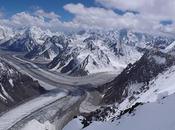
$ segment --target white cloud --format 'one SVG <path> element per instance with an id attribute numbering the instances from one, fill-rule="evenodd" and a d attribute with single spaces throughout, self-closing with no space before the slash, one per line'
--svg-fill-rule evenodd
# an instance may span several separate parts
<path id="1" fill-rule="evenodd" d="M 39 27 L 43 29 L 49 29 L 53 31 L 69 31 L 74 30 L 80 27 L 72 22 L 64 22 L 60 21 L 59 17 L 60 16 L 53 12 L 45 12 L 44 10 L 38 9 L 40 10 L 37 10 L 31 14 L 27 12 L 23 12 L 17 13 L 13 15 L 8 19 L 2 18 L 0 20 L 0 26 L 5 26 L 18 29 L 19 28 L 21 28 L 35 26 Z"/>
<path id="2" fill-rule="evenodd" d="M 129 28 L 134 29 L 140 31 L 153 31 L 153 29 L 155 29 L 154 32 L 157 28 L 157 26 L 161 23 L 159 23 L 160 21 L 156 19 L 154 19 L 150 17 L 144 17 L 143 15 L 139 14 L 134 14 L 129 12 L 124 14 L 125 15 L 120 15 L 116 13 L 111 9 L 108 9 L 96 7 L 88 7 L 88 8 L 81 4 L 68 4 L 64 6 L 64 9 L 75 15 L 75 17 L 73 20 L 74 23 L 81 25 L 81 27 L 101 28 L 109 29 L 114 28 Z"/>
<path id="3" fill-rule="evenodd" d="M 95 7 L 90 7 L 88 8 L 81 4 L 68 4 L 64 6 L 64 9 L 75 15 L 75 19 L 74 17 L 73 22 L 81 25 L 82 26 L 87 27 L 85 26 L 90 27 L 95 28 L 93 27 L 102 28 L 110 28 L 121 27 L 126 26 L 124 27 L 131 25 L 136 23 L 133 21 L 128 22 L 124 19 L 126 18 L 130 19 L 133 15 L 131 14 L 129 17 L 121 16 L 115 13 L 113 10 L 101 8 Z M 128 14 L 125 15 L 129 15 L 129 12 Z"/>
<path id="4" fill-rule="evenodd" d="M 114 27 L 116 25 L 117 21 L 115 21 L 117 17 L 118 17 L 116 13 L 115 13 L 111 10 L 107 10 L 102 8 L 98 8 L 92 7 L 88 8 L 81 4 L 68 4 L 64 6 L 64 9 L 75 15 L 75 18 L 73 20 L 74 23 L 79 24 L 82 26 L 97 27 Z"/>
<path id="5" fill-rule="evenodd" d="M 18 27 L 23 26 L 35 26 L 33 25 L 37 26 L 41 26 L 45 24 L 45 23 L 44 19 L 40 17 L 36 17 L 31 15 L 30 14 L 25 12 L 20 12 L 22 13 L 18 13 L 12 16 L 10 20 L 10 24 L 13 26 L 18 26 L 16 27 L 20 26 Z"/>
<path id="6" fill-rule="evenodd" d="M 157 32 L 161 31 L 163 32 L 170 33 L 175 32 L 175 26 L 174 24 L 166 26 L 161 25 L 160 22 L 160 18 L 156 17 L 153 15 L 147 15 L 150 13 L 144 13 L 134 14 L 130 12 L 128 12 L 122 15 L 120 15 L 115 12 L 114 12 L 113 8 L 117 8 L 117 2 L 110 5 L 110 3 L 115 2 L 114 0 L 109 0 L 109 5 L 105 5 L 109 7 L 110 8 L 94 7 L 86 7 L 82 4 L 71 4 L 71 3 L 64 6 L 64 9 L 75 16 L 73 17 L 72 21 L 66 22 L 61 21 L 59 15 L 53 12 L 45 12 L 44 10 L 40 9 L 36 10 L 32 13 L 22 12 L 15 14 L 8 19 L 1 18 L 0 21 L 0 25 L 4 25 L 9 27 L 18 28 L 32 26 L 37 26 L 44 29 L 49 29 L 53 31 L 71 31 L 86 28 L 110 29 L 119 28 L 130 28 L 139 31 L 149 32 L 149 31 L 153 32 Z M 127 3 L 126 5 L 120 5 L 121 8 L 126 9 L 126 8 L 135 9 L 135 11 L 138 11 L 140 6 L 143 6 L 141 2 L 140 3 L 136 3 L 131 5 Z M 101 0 L 101 4 L 104 4 L 106 0 Z M 122 0 L 123 1 L 130 1 L 128 0 Z M 138 1 L 143 1 L 144 0 L 140 0 Z M 95 0 L 98 1 L 100 0 Z M 159 0 L 162 1 L 164 0 Z"/>
<path id="7" fill-rule="evenodd" d="M 47 18 L 50 19 L 56 19 L 60 17 L 60 16 L 53 12 L 45 12 L 44 10 L 40 9 L 38 10 L 34 13 L 36 16 Z"/>
<path id="8" fill-rule="evenodd" d="M 170 19 L 175 20 L 175 14 L 174 16 L 175 8 L 175 0 L 96 0 L 96 2 L 100 3 L 104 6 L 108 8 L 115 8 L 120 9 L 125 11 L 128 10 L 136 11 L 143 15 L 145 15 L 145 17 L 150 17 L 156 19 L 162 20 L 166 19 Z"/>
<path id="9" fill-rule="evenodd" d="M 104 6 L 110 8 L 117 8 L 123 10 L 134 10 L 134 11 L 138 10 L 138 7 L 143 7 L 143 6 L 147 0 L 96 0 L 96 2 L 100 3 Z"/>

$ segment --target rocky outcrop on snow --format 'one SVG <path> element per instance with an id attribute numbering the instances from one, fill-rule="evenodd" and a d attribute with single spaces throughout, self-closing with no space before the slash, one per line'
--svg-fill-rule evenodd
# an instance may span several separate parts
<path id="1" fill-rule="evenodd" d="M 35 27 L 30 27 L 32 28 L 27 28 L 19 30 L 17 31 L 19 32 L 15 32 L 13 37 L 8 40 L 7 40 L 4 42 L 2 42 L 1 47 L 3 47 L 3 48 L 11 51 L 24 52 L 28 52 L 32 50 L 38 45 L 43 44 L 43 43 L 47 38 L 49 36 L 54 35 L 48 30 L 44 31 L 39 28 Z"/>
<path id="2" fill-rule="evenodd" d="M 32 50 L 32 48 L 34 48 L 37 44 L 37 42 L 33 39 L 31 34 L 29 30 L 26 30 L 24 34 L 20 35 L 20 34 L 17 35 L 11 39 L 10 39 L 7 41 L 1 44 L 1 46 L 8 50 L 20 52 L 27 52 Z"/>

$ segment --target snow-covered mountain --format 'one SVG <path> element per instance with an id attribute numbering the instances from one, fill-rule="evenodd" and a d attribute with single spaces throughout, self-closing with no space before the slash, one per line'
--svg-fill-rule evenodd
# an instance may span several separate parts
<path id="1" fill-rule="evenodd" d="M 66 53 L 61 53 L 57 55 L 49 65 L 48 65 L 50 69 L 74 75 L 81 74 L 79 75 L 99 72 L 112 71 L 122 71 L 129 63 L 133 63 L 139 59 L 143 54 L 145 50 L 143 49 L 149 49 L 154 48 L 162 50 L 172 43 L 175 39 L 163 36 L 158 36 L 140 33 L 133 32 L 129 30 L 124 29 L 120 30 L 102 31 L 98 30 L 94 31 L 90 30 L 86 31 L 82 31 L 76 34 L 72 34 L 66 37 L 71 41 L 68 46 Z M 67 58 L 62 58 L 63 56 Z"/>
<path id="2" fill-rule="evenodd" d="M 24 34 L 20 35 L 16 35 L 15 37 L 9 40 L 2 44 L 0 45 L 2 46 L 6 49 L 13 51 L 22 52 L 28 52 L 32 50 L 36 45 L 37 47 L 37 42 L 33 39 L 31 33 L 27 30 Z"/>
<path id="3" fill-rule="evenodd" d="M 85 39 L 81 40 L 77 38 L 72 40 L 72 44 L 70 43 L 67 48 L 64 49 L 61 54 L 60 54 L 56 57 L 54 59 L 49 65 L 49 69 L 50 68 L 53 70 L 58 70 L 63 73 L 68 73 L 72 75 L 83 75 L 85 74 L 98 72 L 108 70 L 115 69 L 115 66 L 113 66 L 106 52 L 103 51 L 97 44 L 96 46 L 96 41 Z M 75 44 L 77 43 L 81 44 L 79 45 Z"/>
<path id="4" fill-rule="evenodd" d="M 4 26 L 0 26 L 0 44 L 5 42 L 6 41 L 10 39 L 15 35 L 14 31 L 10 28 Z"/>
<path id="5" fill-rule="evenodd" d="M 59 35 L 61 36 L 57 36 L 47 37 L 44 43 L 35 47 L 35 48 L 25 55 L 26 58 L 33 59 L 33 60 L 36 59 L 41 59 L 46 60 L 44 59 L 53 60 L 59 53 L 60 55 L 60 52 L 64 50 L 64 47 L 65 49 L 69 41 L 66 39 L 64 35 Z"/>
<path id="6" fill-rule="evenodd" d="M 17 71 L 17 70 L 7 63 L 1 58 L 0 61 L 0 112 L 6 111 L 11 108 L 28 99 L 30 99 L 33 97 L 39 96 L 40 94 L 45 93 L 45 90 L 40 86 L 38 82 L 33 80 L 33 79 L 26 75 L 24 75 Z"/>
<path id="7" fill-rule="evenodd" d="M 17 34 L 13 37 L 0 45 L 4 48 L 13 51 L 28 52 L 24 57 L 34 60 L 46 60 L 51 62 L 47 65 L 50 70 L 77 76 L 78 75 L 85 75 L 93 73 L 111 71 L 122 71 L 129 63 L 133 63 L 139 59 L 143 54 L 145 50 L 143 49 L 149 49 L 154 48 L 163 50 L 173 42 L 174 38 L 170 37 L 153 35 L 135 32 L 126 29 L 118 30 L 107 30 L 109 31 L 101 30 L 84 30 L 77 33 L 63 34 L 57 33 L 53 33 L 48 30 L 44 31 L 39 28 L 35 27 L 30 27 L 32 28 L 23 29 Z"/>
<path id="8" fill-rule="evenodd" d="M 1 44 L 1 48 L 2 47 L 6 49 L 11 51 L 24 52 L 28 52 L 32 50 L 38 45 L 43 44 L 45 40 L 46 40 L 48 36 L 51 36 L 55 34 L 53 33 L 52 33 L 48 30 L 44 31 L 39 28 L 35 27 L 32 27 L 28 28 L 20 29 L 20 30 L 15 32 L 13 37 L 8 40 L 7 40 Z"/>

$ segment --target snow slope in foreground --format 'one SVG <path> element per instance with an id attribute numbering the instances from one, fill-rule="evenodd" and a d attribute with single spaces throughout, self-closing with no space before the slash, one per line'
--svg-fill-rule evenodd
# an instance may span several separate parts
<path id="1" fill-rule="evenodd" d="M 175 78 L 175 66 L 173 66 L 166 71 L 160 74 L 154 79 L 150 82 L 149 89 L 145 92 L 138 95 L 137 96 L 135 101 L 129 101 L 128 98 L 122 103 L 120 104 L 118 109 L 120 110 L 124 110 L 131 107 L 131 106 L 137 102 L 140 102 L 147 103 L 142 106 L 137 107 L 135 112 L 131 114 L 126 114 L 119 119 L 113 122 L 107 121 L 109 122 L 94 122 L 89 126 L 83 130 L 174 130 L 175 128 L 175 118 L 173 112 L 174 114 L 175 108 L 175 82 L 174 84 Z M 78 119 L 74 119 L 63 129 L 66 130 L 80 130 L 82 129 L 82 125 Z M 117 112 L 113 117 L 117 116 L 118 114 Z"/>
<path id="2" fill-rule="evenodd" d="M 58 92 L 60 93 L 49 94 L 43 95 L 30 101 L 23 104 L 11 110 L 0 117 L 0 130 L 4 130 L 8 129 L 23 118 L 29 115 L 33 112 L 53 102 L 57 100 L 66 96 L 68 94 L 64 92 Z"/>
<path id="3" fill-rule="evenodd" d="M 132 114 L 125 114 L 121 119 L 113 121 L 114 122 L 93 122 L 91 125 L 84 129 L 85 130 L 174 130 L 175 128 L 175 118 L 173 112 L 174 114 L 175 108 L 175 94 L 172 95 L 167 97 L 163 99 L 161 99 L 153 103 L 148 103 L 138 107 Z M 81 130 L 82 126 L 77 119 L 75 119 L 69 123 L 64 129 L 65 130 Z"/>

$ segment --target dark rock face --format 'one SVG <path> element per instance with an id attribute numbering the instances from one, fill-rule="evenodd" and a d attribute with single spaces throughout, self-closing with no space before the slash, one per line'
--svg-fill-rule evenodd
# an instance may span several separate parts
<path id="1" fill-rule="evenodd" d="M 155 77 L 160 73 L 161 73 L 171 66 L 175 63 L 175 57 L 172 56 L 164 53 L 155 51 L 150 51 L 152 52 L 148 52 L 143 55 L 140 60 L 137 61 L 133 64 L 129 64 L 126 69 L 122 70 L 124 71 L 112 81 L 100 87 L 99 90 L 105 94 L 103 98 L 103 103 L 105 103 L 109 104 L 115 102 L 121 102 L 124 98 L 128 96 L 128 90 L 130 85 L 136 83 L 142 83 L 144 84 L 143 87 L 148 85 L 150 80 L 151 80 Z"/>
<path id="2" fill-rule="evenodd" d="M 24 101 L 37 96 L 41 95 L 41 94 L 46 92 L 45 89 L 40 86 L 38 82 L 33 80 L 33 79 L 26 75 L 24 75 L 20 73 L 14 68 L 9 65 L 2 60 L 0 60 L 0 112 L 6 111 L 7 110 L 19 104 Z"/>
<path id="3" fill-rule="evenodd" d="M 74 58 L 74 59 L 71 60 L 68 64 L 69 65 L 67 65 L 61 69 L 61 73 L 66 73 L 73 69 L 78 63 L 78 60 Z"/>
<path id="4" fill-rule="evenodd" d="M 35 47 L 37 43 L 31 38 L 27 37 L 28 38 L 20 39 L 19 39 L 13 43 L 13 44 L 8 47 L 9 50 L 20 52 L 27 52 L 31 50 Z"/>
<path id="5" fill-rule="evenodd" d="M 34 58 L 37 54 L 38 56 L 38 52 L 40 52 L 41 48 L 41 46 L 37 45 L 39 46 L 35 46 L 31 51 L 27 53 L 24 57 L 30 59 Z"/>
<path id="6" fill-rule="evenodd" d="M 76 47 L 68 46 L 62 50 L 61 51 L 48 65 L 48 68 L 51 69 L 59 70 L 62 73 L 67 73 L 72 76 L 81 76 L 86 75 L 89 73 L 86 67 L 89 65 L 90 66 L 94 66 L 99 67 L 100 64 L 102 64 L 107 66 L 107 65 L 111 66 L 110 61 L 107 55 L 93 42 L 96 42 L 91 40 L 95 38 L 93 37 L 88 37 L 88 38 L 84 40 L 82 44 L 86 44 L 84 48 L 80 47 Z M 80 57 L 85 54 L 86 55 L 82 57 L 84 58 L 78 58 Z M 100 61 L 100 63 L 98 62 Z M 102 61 L 104 62 L 101 62 Z"/>
<path id="7" fill-rule="evenodd" d="M 77 52 L 75 48 L 75 50 L 71 50 L 71 48 L 67 47 L 65 48 L 63 48 L 65 49 L 61 51 L 48 65 L 48 68 L 51 69 L 55 67 L 57 68 L 55 69 L 59 69 L 65 66 L 66 64 L 67 63 L 73 59 L 74 61 L 77 55 Z M 71 63 L 76 63 L 74 62 L 73 62 Z M 70 68 L 69 66 L 68 68 Z M 67 71 L 69 71 L 68 69 Z"/>
<path id="8" fill-rule="evenodd" d="M 70 75 L 75 76 L 83 76 L 88 74 L 88 71 L 85 70 L 85 68 L 87 65 L 89 61 L 89 56 L 90 58 L 89 54 L 83 61 L 83 62 L 76 65 L 71 71 Z"/>
<path id="9" fill-rule="evenodd" d="M 45 42 L 41 45 L 36 46 L 36 47 L 24 56 L 29 59 L 36 58 L 34 59 L 38 58 L 42 58 L 54 60 L 51 58 L 61 53 L 61 51 L 62 51 L 66 48 L 67 48 L 69 42 L 64 35 L 61 35 L 59 36 L 48 37 Z"/>

